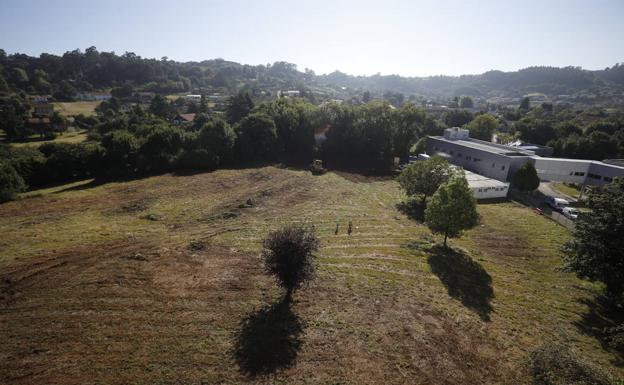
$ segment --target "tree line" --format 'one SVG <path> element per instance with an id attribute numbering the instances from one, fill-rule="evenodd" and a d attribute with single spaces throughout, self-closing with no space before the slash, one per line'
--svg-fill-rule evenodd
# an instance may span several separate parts
<path id="1" fill-rule="evenodd" d="M 300 99 L 280 99 L 257 105 L 245 94 L 231 96 L 225 114 L 198 113 L 194 121 L 184 124 L 175 124 L 170 121 L 171 105 L 161 97 L 156 95 L 148 109 L 138 105 L 124 108 L 114 99 L 99 105 L 96 117 L 77 116 L 76 120 L 89 128 L 87 142 L 74 144 L 49 142 L 35 148 L 0 145 L 0 160 L 5 174 L 14 179 L 12 191 L 21 191 L 26 186 L 34 187 L 81 178 L 117 178 L 186 169 L 210 170 L 250 163 L 281 162 L 298 165 L 307 165 L 316 157 L 335 167 L 355 167 L 382 172 L 389 170 L 395 156 L 407 157 L 411 146 L 421 137 L 427 134 L 427 116 L 424 111 L 409 104 L 398 110 L 385 103 L 377 102 L 356 106 L 333 103 L 317 106 Z"/>

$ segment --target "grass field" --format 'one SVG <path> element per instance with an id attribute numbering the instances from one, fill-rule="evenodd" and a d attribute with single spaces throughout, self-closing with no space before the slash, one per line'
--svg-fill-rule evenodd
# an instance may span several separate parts
<path id="1" fill-rule="evenodd" d="M 80 101 L 78 102 L 63 102 L 53 103 L 56 110 L 65 116 L 75 116 L 81 114 L 88 116 L 95 115 L 95 109 L 102 101 Z"/>
<path id="2" fill-rule="evenodd" d="M 572 197 L 578 199 L 578 198 L 580 194 L 580 190 L 577 188 L 573 186 L 567 184 L 561 183 L 552 183 L 552 187 L 558 191 L 562 193 Z"/>
<path id="3" fill-rule="evenodd" d="M 597 339 L 585 332 L 598 287 L 561 271 L 560 244 L 570 237 L 565 229 L 513 202 L 478 205 L 482 223 L 459 240 L 450 240 L 456 251 L 446 253 L 431 245 L 437 240 L 424 226 L 405 217 L 394 206 L 404 198 L 395 181 L 333 172 L 316 178 L 308 172 L 270 167 L 186 175 L 166 175 L 115 183 L 80 182 L 25 194 L 21 200 L 0 205 L 0 362 L 0 384 L 72 384 L 95 383 L 120 384 L 277 383 L 371 384 L 376 383 L 435 384 L 527 384 L 531 381 L 526 363 L 529 352 L 547 340 L 569 344 L 579 356 L 623 378 L 622 358 L 605 350 Z M 262 238 L 270 231 L 292 221 L 313 223 L 322 242 L 315 281 L 297 293 L 292 307 L 282 305 L 276 284 L 264 275 L 259 257 Z M 346 235 L 347 221 L 353 220 L 354 234 Z"/>
<path id="4" fill-rule="evenodd" d="M 40 139 L 39 135 L 34 135 L 25 142 L 11 142 L 12 147 L 13 146 L 19 147 L 24 146 L 32 146 L 36 147 L 44 143 L 50 142 L 59 143 L 79 143 L 83 142 L 87 140 L 87 130 L 78 130 L 70 129 L 62 134 L 63 135 L 58 134 L 56 138 L 50 140 Z"/>

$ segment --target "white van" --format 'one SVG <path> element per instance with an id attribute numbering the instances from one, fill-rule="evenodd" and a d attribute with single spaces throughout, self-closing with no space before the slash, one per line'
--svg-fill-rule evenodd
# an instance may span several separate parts
<path id="1" fill-rule="evenodd" d="M 569 206 L 569 202 L 567 200 L 560 198 L 558 198 L 547 196 L 544 202 L 554 210 L 560 212 L 565 208 Z"/>

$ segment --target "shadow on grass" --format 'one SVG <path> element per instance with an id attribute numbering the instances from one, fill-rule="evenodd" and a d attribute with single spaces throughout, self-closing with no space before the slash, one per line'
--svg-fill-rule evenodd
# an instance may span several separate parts
<path id="1" fill-rule="evenodd" d="M 234 334 L 234 342 L 233 355 L 241 370 L 246 375 L 252 377 L 274 373 L 277 370 L 293 366 L 302 343 L 301 336 L 303 329 L 303 325 L 299 317 L 292 312 L 290 300 L 283 299 L 278 302 L 266 306 L 252 313 L 241 321 L 239 330 Z"/>
<path id="2" fill-rule="evenodd" d="M 616 305 L 611 299 L 604 295 L 600 295 L 592 300 L 588 299 L 583 300 L 580 302 L 588 307 L 587 311 L 580 320 L 573 322 L 582 332 L 595 338 L 600 342 L 604 350 L 614 353 L 617 359 L 612 363 L 620 367 L 624 366 L 624 307 Z"/>
<path id="3" fill-rule="evenodd" d="M 442 246 L 437 245 L 428 250 L 431 254 L 428 259 L 429 264 L 433 273 L 437 276 L 446 287 L 450 296 L 461 301 L 463 305 L 473 310 L 485 321 L 489 321 L 492 308 L 490 302 L 494 295 L 493 289 L 491 285 L 492 281 L 491 277 L 480 264 L 471 259 L 469 256 L 460 251 Z"/>
<path id="4" fill-rule="evenodd" d="M 402 213 L 411 219 L 420 222 L 424 222 L 424 215 L 426 207 L 426 202 L 424 205 L 421 200 L 417 199 L 409 199 L 404 201 L 397 203 L 395 207 Z"/>

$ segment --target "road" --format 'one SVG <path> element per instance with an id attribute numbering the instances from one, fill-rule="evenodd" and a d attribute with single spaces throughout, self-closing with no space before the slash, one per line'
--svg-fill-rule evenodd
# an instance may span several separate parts
<path id="1" fill-rule="evenodd" d="M 539 188 L 538 186 L 538 191 L 542 193 L 543 195 L 558 198 L 564 199 L 571 203 L 575 202 L 578 200 L 577 199 L 561 192 L 553 188 L 551 182 L 541 182 Z"/>

